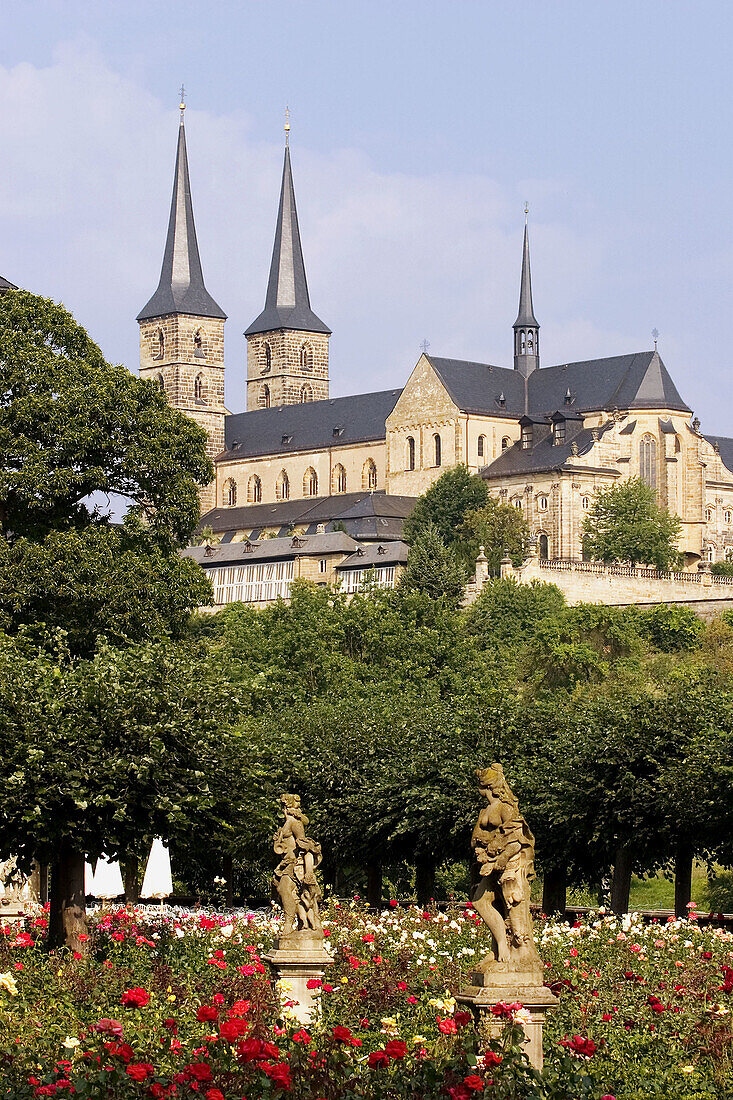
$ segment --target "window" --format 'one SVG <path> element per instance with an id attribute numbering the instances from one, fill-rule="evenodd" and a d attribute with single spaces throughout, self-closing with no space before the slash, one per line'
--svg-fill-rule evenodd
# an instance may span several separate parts
<path id="1" fill-rule="evenodd" d="M 327 573 L 327 559 L 319 559 L 319 573 Z"/>
<path id="2" fill-rule="evenodd" d="M 332 492 L 337 494 L 346 492 L 347 479 L 346 476 L 346 471 L 342 464 L 338 463 L 333 469 L 332 480 Z"/>
<path id="3" fill-rule="evenodd" d="M 315 470 L 311 467 L 309 467 L 304 474 L 303 483 L 303 496 L 316 496 L 318 492 L 318 479 Z"/>
<path id="4" fill-rule="evenodd" d="M 247 503 L 260 503 L 262 499 L 262 484 L 260 479 L 257 475 L 253 475 L 249 478 L 247 490 Z"/>
<path id="5" fill-rule="evenodd" d="M 650 487 L 656 490 L 657 478 L 656 445 L 656 441 L 653 436 L 648 434 L 643 436 L 640 442 L 640 477 Z"/>
<path id="6" fill-rule="evenodd" d="M 562 421 L 555 421 L 553 428 L 553 441 L 555 445 L 560 445 L 565 443 L 566 437 L 566 424 L 564 420 Z"/>
<path id="7" fill-rule="evenodd" d="M 288 474 L 283 469 L 276 480 L 275 492 L 276 490 L 276 499 L 279 501 L 289 499 L 290 493 Z"/>
<path id="8" fill-rule="evenodd" d="M 294 560 L 279 562 L 230 566 L 213 569 L 210 574 L 214 591 L 214 605 L 220 606 L 239 601 L 247 603 L 262 603 L 272 601 L 279 597 L 288 598 L 294 576 Z"/>
<path id="9" fill-rule="evenodd" d="M 374 490 L 377 486 L 377 470 L 375 462 L 370 457 L 364 464 L 362 471 L 362 489 L 369 490 Z"/>
<path id="10" fill-rule="evenodd" d="M 313 368 L 313 354 L 311 349 L 308 345 L 304 345 L 300 350 L 300 367 L 303 372 L 310 372 Z"/>
<path id="11" fill-rule="evenodd" d="M 537 511 L 542 512 L 547 511 L 548 505 L 548 498 L 544 495 L 542 495 L 537 498 Z"/>
<path id="12" fill-rule="evenodd" d="M 237 499 L 237 485 L 235 479 L 229 478 L 224 485 L 224 501 L 225 505 L 230 506 L 236 505 Z"/>
<path id="13" fill-rule="evenodd" d="M 204 399 L 204 377 L 202 373 L 196 376 L 194 384 L 194 396 L 197 401 Z"/>
<path id="14" fill-rule="evenodd" d="M 159 373 L 155 377 L 155 382 L 158 388 L 161 392 L 165 392 L 165 385 L 163 375 Z"/>
<path id="15" fill-rule="evenodd" d="M 549 543 L 547 534 L 541 533 L 538 540 L 538 552 L 540 560 L 547 560 L 549 556 Z"/>
<path id="16" fill-rule="evenodd" d="M 347 594 L 361 591 L 367 583 L 387 588 L 395 587 L 395 569 L 393 565 L 373 568 L 351 569 L 341 571 L 339 575 L 339 589 Z"/>
<path id="17" fill-rule="evenodd" d="M 724 523 L 729 527 L 733 521 L 733 512 L 730 510 L 726 510 L 724 513 Z"/>
<path id="18" fill-rule="evenodd" d="M 527 335 L 527 350 L 529 354 L 533 354 L 534 348 L 534 344 L 533 333 L 530 331 Z"/>
<path id="19" fill-rule="evenodd" d="M 314 398 L 312 386 L 308 383 L 306 383 L 301 387 L 300 394 L 300 403 L 312 402 Z"/>
<path id="20" fill-rule="evenodd" d="M 441 436 L 437 433 L 433 436 L 434 446 L 434 464 L 437 468 L 441 466 L 442 454 Z"/>
<path id="21" fill-rule="evenodd" d="M 269 343 L 265 342 L 264 347 L 264 370 L 270 370 L 272 365 L 272 354 L 271 347 Z"/>
<path id="22" fill-rule="evenodd" d="M 523 425 L 521 431 L 521 445 L 522 449 L 529 449 L 532 447 L 533 433 L 532 425 Z"/>
<path id="23" fill-rule="evenodd" d="M 415 470 L 415 442 L 414 438 L 410 436 L 407 440 L 407 470 Z"/>
<path id="24" fill-rule="evenodd" d="M 591 504 L 589 496 L 583 496 L 581 499 L 581 508 L 585 511 L 590 510 Z"/>
<path id="25" fill-rule="evenodd" d="M 523 501 L 521 497 L 516 497 L 512 499 L 512 503 L 514 507 L 521 511 L 523 507 Z"/>
<path id="26" fill-rule="evenodd" d="M 203 347 L 202 335 L 200 330 L 196 330 L 193 337 L 194 349 L 194 357 L 199 358 L 204 358 L 205 354 Z"/>
<path id="27" fill-rule="evenodd" d="M 708 545 L 710 546 L 705 547 L 703 553 L 703 558 L 705 562 L 710 563 L 714 562 L 715 547 L 712 545 Z"/>
<path id="28" fill-rule="evenodd" d="M 727 547 L 725 551 L 725 560 L 729 562 L 733 560 L 733 547 Z"/>
<path id="29" fill-rule="evenodd" d="M 501 447 L 503 453 L 505 451 L 511 446 L 511 441 L 510 437 L 504 436 L 502 439 Z"/>
<path id="30" fill-rule="evenodd" d="M 483 435 L 479 435 L 477 443 L 477 455 L 479 459 L 483 458 L 485 454 L 485 445 L 486 437 Z"/>
<path id="31" fill-rule="evenodd" d="M 261 387 L 258 400 L 259 408 L 270 408 L 270 387 L 266 384 Z"/>
<path id="32" fill-rule="evenodd" d="M 707 507 L 705 511 L 705 519 L 707 523 L 711 523 L 713 520 L 713 511 L 711 507 Z"/>
<path id="33" fill-rule="evenodd" d="M 165 341 L 163 330 L 159 328 L 156 335 L 157 343 L 157 348 L 154 346 L 153 353 L 153 359 L 164 359 Z"/>

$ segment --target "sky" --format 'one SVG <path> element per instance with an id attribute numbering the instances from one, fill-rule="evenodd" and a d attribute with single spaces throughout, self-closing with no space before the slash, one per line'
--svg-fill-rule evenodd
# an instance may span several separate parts
<path id="1" fill-rule="evenodd" d="M 4 5 L 0 63 L 0 276 L 66 304 L 112 361 L 138 368 L 137 314 L 157 286 L 170 204 L 181 84 L 185 84 L 188 153 L 198 237 L 206 285 L 226 313 L 227 404 L 233 412 L 244 408 L 245 329 L 263 307 L 282 170 L 284 108 L 290 106 L 293 172 L 312 308 L 331 327 L 331 395 L 403 386 L 427 339 L 432 354 L 512 366 L 512 325 L 517 311 L 525 200 L 529 205 L 534 300 L 544 365 L 649 350 L 656 327 L 660 352 L 684 399 L 701 418 L 703 431 L 733 436 L 733 380 L 729 331 L 733 302 L 733 174 L 731 42 L 733 7 L 728 0 L 531 0 L 333 0 L 125 0 L 30 0 Z"/>

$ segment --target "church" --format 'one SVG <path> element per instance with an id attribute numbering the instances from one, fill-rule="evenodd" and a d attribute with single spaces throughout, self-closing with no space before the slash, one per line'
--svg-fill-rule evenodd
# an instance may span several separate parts
<path id="1" fill-rule="evenodd" d="M 511 330 L 511 366 L 421 355 L 402 387 L 332 399 L 329 395 L 329 327 L 311 307 L 296 207 L 290 151 L 286 143 L 274 244 L 263 309 L 247 328 L 246 411 L 231 414 L 224 403 L 224 311 L 206 290 L 195 230 L 182 107 L 170 215 L 159 286 L 137 317 L 140 328 L 140 376 L 158 384 L 173 405 L 204 426 L 217 476 L 202 493 L 202 527 L 212 530 L 229 565 L 265 536 L 275 540 L 349 536 L 325 572 L 330 580 L 340 560 L 377 543 L 384 560 L 404 561 L 401 526 L 417 499 L 446 469 L 461 463 L 487 480 L 491 493 L 522 510 L 535 536 L 540 558 L 581 560 L 583 519 L 599 489 L 631 476 L 641 476 L 682 522 L 680 546 L 686 569 L 733 557 L 733 439 L 702 435 L 692 411 L 678 391 L 656 348 L 625 355 L 545 366 L 541 361 L 540 328 L 533 305 L 528 225 L 525 218 L 518 313 Z"/>

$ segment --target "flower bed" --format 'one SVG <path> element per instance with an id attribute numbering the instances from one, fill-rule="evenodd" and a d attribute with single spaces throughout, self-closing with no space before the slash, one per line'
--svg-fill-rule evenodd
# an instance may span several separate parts
<path id="1" fill-rule="evenodd" d="M 560 998 L 545 1031 L 546 1068 L 541 1081 L 520 1053 L 522 1007 L 500 1007 L 508 1025 L 502 1038 L 479 1059 L 469 1016 L 456 1009 L 454 996 L 472 966 L 487 950 L 487 930 L 470 907 L 445 914 L 395 907 L 375 916 L 357 904 L 329 909 L 324 923 L 334 962 L 319 990 L 320 1019 L 306 1030 L 291 1017 L 287 987 L 272 991 L 261 957 L 272 941 L 274 926 L 266 918 L 188 913 L 111 912 L 91 918 L 88 956 L 45 952 L 43 915 L 3 929 L 0 948 L 0 1096 L 29 1100 L 45 1096 L 232 1099 L 293 1096 L 303 1100 L 410 1097 L 470 1100 L 474 1097 L 595 1097 L 721 1100 L 733 1097 L 733 938 L 729 933 L 699 929 L 694 920 L 645 927 L 633 917 L 589 920 L 572 927 L 551 921 L 537 925 L 538 945 L 546 964 L 547 982 Z"/>

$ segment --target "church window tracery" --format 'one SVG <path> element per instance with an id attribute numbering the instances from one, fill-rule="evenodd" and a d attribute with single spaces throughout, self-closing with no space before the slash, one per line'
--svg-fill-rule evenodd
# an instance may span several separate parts
<path id="1" fill-rule="evenodd" d="M 308 383 L 306 383 L 301 387 L 300 394 L 300 402 L 303 403 L 312 402 L 314 398 L 312 386 Z"/>
<path id="2" fill-rule="evenodd" d="M 333 493 L 338 494 L 345 493 L 347 488 L 347 478 L 346 471 L 343 465 L 339 463 L 334 467 L 332 478 L 332 489 Z"/>
<path id="3" fill-rule="evenodd" d="M 647 434 L 642 437 L 639 445 L 640 449 L 640 478 L 651 488 L 656 490 L 657 478 L 656 441 L 652 435 Z"/>
<path id="4" fill-rule="evenodd" d="M 224 504 L 231 507 L 236 505 L 237 501 L 237 483 L 232 477 L 224 483 Z"/>
<path id="5" fill-rule="evenodd" d="M 277 500 L 280 501 L 289 499 L 290 493 L 289 479 L 286 471 L 282 469 L 276 481 L 275 491 Z"/>
<path id="6" fill-rule="evenodd" d="M 367 490 L 374 490 L 377 486 L 377 470 L 375 462 L 370 457 L 364 464 L 362 471 L 362 489 Z"/>
<path id="7" fill-rule="evenodd" d="M 266 384 L 261 387 L 258 400 L 259 408 L 270 408 L 270 387 Z"/>
<path id="8" fill-rule="evenodd" d="M 253 475 L 249 478 L 247 492 L 247 499 L 248 503 L 260 503 L 262 499 L 262 485 L 261 480 L 258 475 Z"/>
<path id="9" fill-rule="evenodd" d="M 311 348 L 308 344 L 301 346 L 300 353 L 300 367 L 303 372 L 311 372 L 313 368 L 313 353 Z"/>
<path id="10" fill-rule="evenodd" d="M 318 492 L 318 478 L 316 472 L 312 467 L 308 467 L 304 474 L 303 483 L 303 496 L 316 496 Z"/>
<path id="11" fill-rule="evenodd" d="M 153 351 L 153 358 L 161 361 L 164 357 L 165 347 L 165 339 L 163 331 L 160 327 L 156 334 L 156 345 Z"/>
<path id="12" fill-rule="evenodd" d="M 407 438 L 407 470 L 415 470 L 415 438 L 411 436 Z"/>
<path id="13" fill-rule="evenodd" d="M 199 401 L 204 399 L 204 374 L 198 374 L 195 379 L 194 386 L 194 396 L 195 400 Z"/>
<path id="14" fill-rule="evenodd" d="M 434 463 L 435 467 L 440 467 L 442 463 L 442 444 L 440 435 L 437 433 L 433 435 L 434 449 Z"/>
<path id="15" fill-rule="evenodd" d="M 506 436 L 502 438 L 501 448 L 502 452 L 506 451 L 511 445 L 511 441 L 510 437 Z"/>

